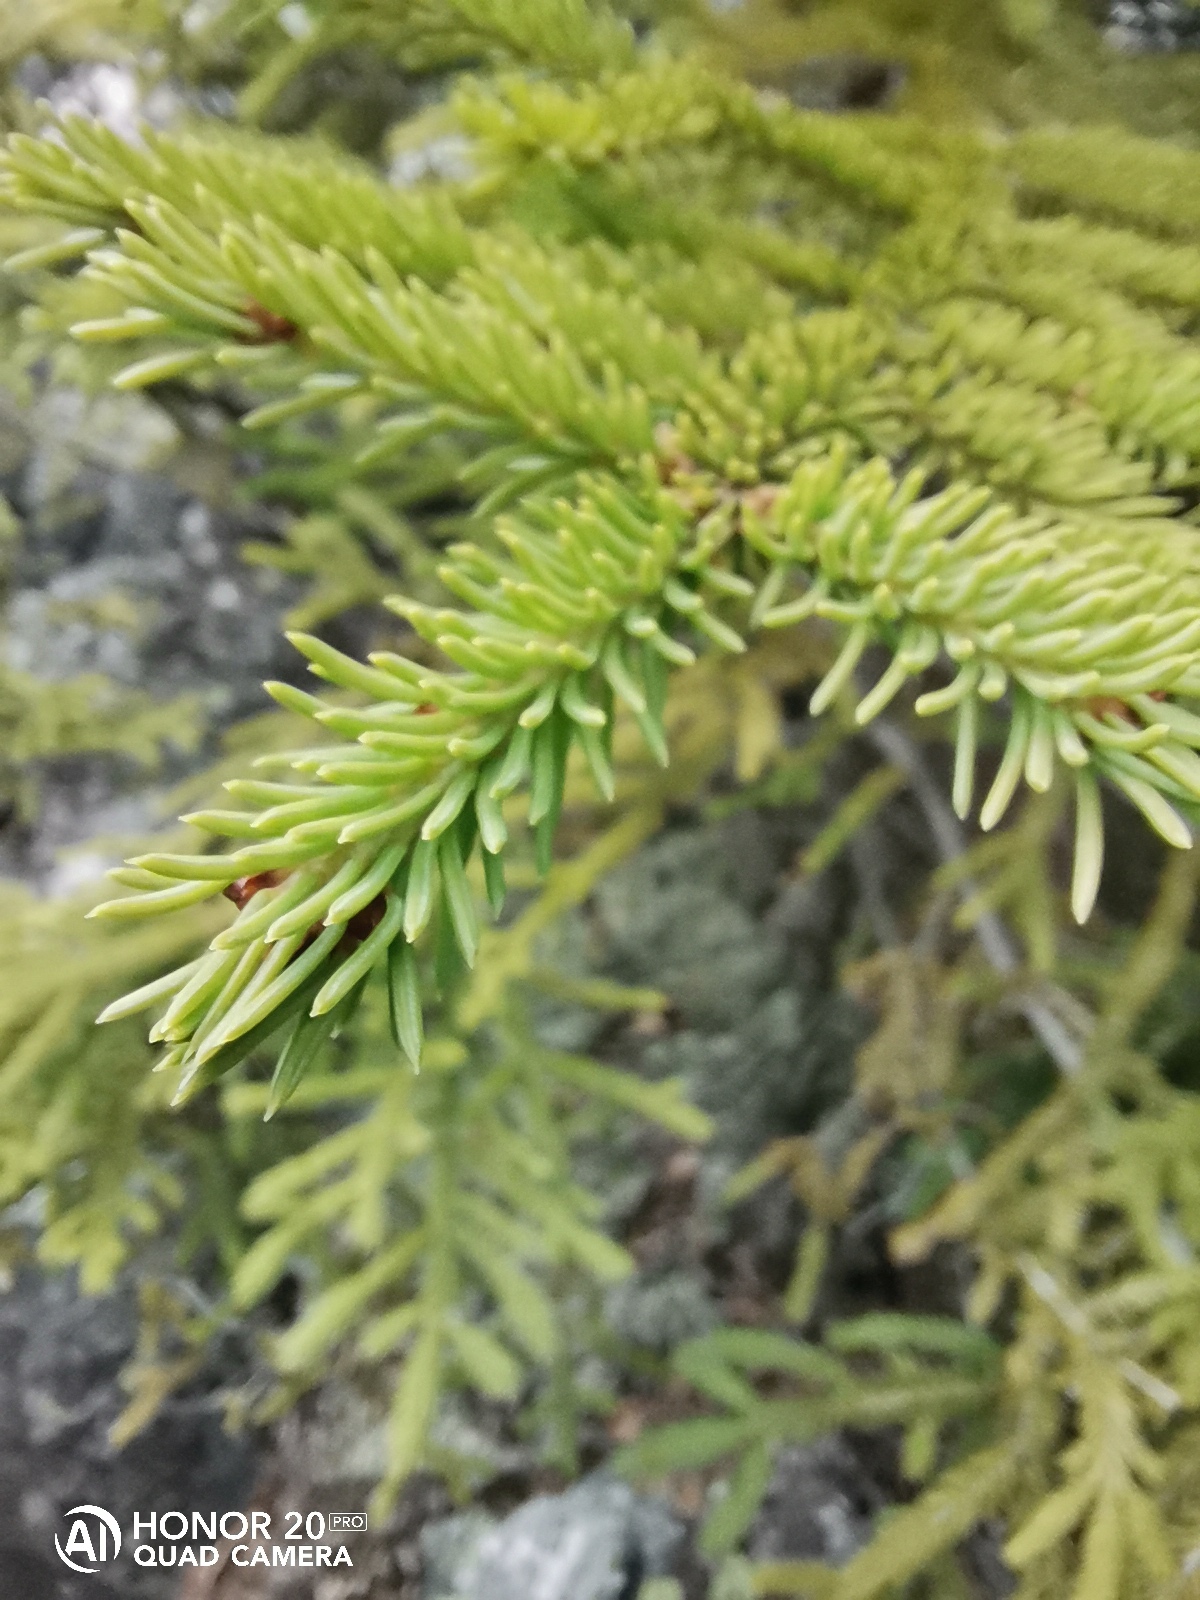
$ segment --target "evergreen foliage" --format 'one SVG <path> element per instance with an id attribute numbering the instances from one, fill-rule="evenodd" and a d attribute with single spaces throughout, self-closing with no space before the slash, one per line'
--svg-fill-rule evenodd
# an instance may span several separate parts
<path id="1" fill-rule="evenodd" d="M 628 1266 L 570 1171 L 577 1107 L 634 1112 L 694 1140 L 708 1127 L 679 1091 L 541 1044 L 522 1004 L 540 931 L 728 764 L 758 804 L 789 779 L 771 694 L 783 660 L 828 728 L 799 759 L 815 761 L 892 710 L 877 738 L 889 762 L 848 797 L 807 853 L 810 872 L 837 855 L 902 783 L 913 786 L 951 849 L 930 898 L 961 895 L 958 925 L 980 936 L 940 961 L 925 940 L 881 951 L 857 975 L 882 1015 L 857 1064 L 863 1130 L 833 1166 L 808 1138 L 774 1146 L 734 1184 L 734 1197 L 785 1173 L 811 1217 L 779 1319 L 814 1335 L 726 1327 L 675 1352 L 677 1374 L 715 1411 L 649 1433 L 626 1452 L 626 1468 L 650 1477 L 734 1463 L 704 1536 L 713 1554 L 735 1547 L 757 1511 L 778 1445 L 841 1427 L 903 1427 L 902 1470 L 915 1495 L 845 1569 L 777 1566 L 755 1574 L 756 1593 L 964 1593 L 951 1552 L 981 1518 L 1000 1514 L 1024 1599 L 1184 1594 L 1193 1538 L 1198 1118 L 1194 1090 L 1172 1083 L 1144 1026 L 1182 952 L 1194 903 L 1193 829 L 1200 816 L 1200 355 L 1200 156 L 1120 129 L 973 126 L 927 115 L 819 114 L 737 76 L 674 25 L 643 37 L 624 16 L 581 0 L 427 0 L 307 6 L 304 35 L 281 47 L 277 6 L 232 5 L 219 22 L 251 62 L 243 109 L 257 116 L 306 63 L 349 44 L 449 81 L 443 101 L 399 126 L 392 154 L 416 160 L 452 137 L 460 166 L 399 185 L 329 144 L 203 122 L 130 141 L 72 116 L 12 134 L 0 163 L 0 203 L 29 233 L 8 263 L 31 297 L 26 336 L 46 347 L 74 337 L 121 390 L 177 386 L 230 401 L 271 462 L 258 481 L 304 506 L 285 552 L 250 552 L 319 577 L 301 618 L 310 626 L 403 580 L 384 602 L 405 628 L 362 662 L 303 630 L 290 636 L 326 692 L 267 685 L 287 716 L 254 729 L 209 779 L 182 835 L 154 842 L 111 875 L 131 893 L 91 907 L 89 927 L 17 904 L 7 970 L 24 973 L 4 1007 L 2 1195 L 52 1186 L 45 1257 L 80 1261 L 94 1286 L 182 1191 L 158 1154 L 177 1143 L 201 1186 L 243 1194 L 216 1230 L 233 1310 L 255 1305 L 317 1239 L 320 1281 L 274 1349 L 285 1391 L 316 1376 L 339 1344 L 399 1366 L 381 1507 L 419 1464 L 461 1472 L 430 1431 L 446 1385 L 515 1401 L 536 1371 L 569 1391 L 572 1334 L 548 1285 L 566 1273 L 602 1283 Z M 964 1319 L 880 1314 L 817 1326 L 828 1248 L 883 1154 L 900 1147 L 927 1185 L 893 1244 L 902 1261 L 965 1240 L 979 1265 Z M 1060 1084 L 1017 1111 L 953 1182 L 936 1162 L 962 1135 L 969 1019 L 1009 1005 L 1064 1070 Z M 1089 923 L 1102 880 L 1106 792 L 1122 797 L 1175 850 L 1151 918 L 1129 948 L 1064 928 Z M 952 745 L 951 815 L 923 770 L 918 739 Z M 661 1008 L 662 996 L 580 983 L 573 997 L 604 1009 Z M 172 1112 L 216 1087 L 224 1117 L 214 1137 Z M 563 813 L 588 818 L 589 842 L 556 860 Z M 1012 3 L 988 15 L 1011 44 L 1037 19 Z M 149 1012 L 154 1074 L 146 1079 L 127 1021 Z M 80 1017 L 102 995 L 100 1041 L 80 1054 Z M 440 527 L 406 514 L 440 495 L 455 506 Z M 528 899 L 494 929 L 505 903 L 507 875 Z M 964 850 L 956 823 L 974 817 L 986 838 Z"/>

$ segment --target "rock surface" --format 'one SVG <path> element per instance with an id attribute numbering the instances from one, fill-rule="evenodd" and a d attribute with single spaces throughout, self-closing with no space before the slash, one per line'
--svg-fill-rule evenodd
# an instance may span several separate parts
<path id="1" fill-rule="evenodd" d="M 0 642 L 3 665 L 54 684 L 82 674 L 104 674 L 115 687 L 181 706 L 175 734 L 161 743 L 162 767 L 151 776 L 127 757 L 89 753 L 39 761 L 37 823 L 11 816 L 0 830 L 0 871 L 32 878 L 54 891 L 75 886 L 55 878 L 57 850 L 103 834 L 134 833 L 158 821 L 157 793 L 212 754 L 214 733 L 241 717 L 270 707 L 261 687 L 265 676 L 300 677 L 300 663 L 281 635 L 281 619 L 296 586 L 273 570 L 247 566 L 238 553 L 244 540 L 263 529 L 263 516 L 216 507 L 156 465 L 178 443 L 169 424 L 147 406 L 54 391 L 44 395 L 22 426 L 0 413 L 0 489 L 19 519 L 22 535 L 9 563 Z"/>
<path id="2" fill-rule="evenodd" d="M 0 1299 L 0 1593 L 12 1600 L 171 1600 L 178 1590 L 177 1574 L 138 1570 L 126 1548 L 120 1561 L 92 1576 L 75 1576 L 59 1562 L 54 1540 L 69 1536 L 63 1513 L 82 1503 L 102 1504 L 126 1529 L 134 1512 L 227 1510 L 243 1504 L 256 1475 L 254 1442 L 224 1432 L 219 1387 L 233 1377 L 239 1356 L 231 1345 L 216 1350 L 203 1376 L 167 1400 L 152 1424 L 123 1450 L 113 1448 L 107 1432 L 126 1403 L 118 1378 L 133 1352 L 137 1324 L 135 1294 L 129 1285 L 98 1299 L 77 1296 L 70 1276 L 24 1272 Z"/>
<path id="3" fill-rule="evenodd" d="M 1109 21 L 1105 36 L 1112 47 L 1128 53 L 1162 53 L 1200 49 L 1200 17 L 1188 0 L 1113 0 L 1109 12 Z"/>
<path id="4" fill-rule="evenodd" d="M 673 1557 L 684 1536 L 683 1526 L 663 1503 L 634 1493 L 625 1483 L 598 1474 L 557 1495 L 537 1496 L 499 1523 L 490 1523 L 476 1515 L 432 1524 L 421 1538 L 426 1562 L 424 1589 L 425 1600 L 635 1600 L 644 1580 L 670 1572 Z"/>

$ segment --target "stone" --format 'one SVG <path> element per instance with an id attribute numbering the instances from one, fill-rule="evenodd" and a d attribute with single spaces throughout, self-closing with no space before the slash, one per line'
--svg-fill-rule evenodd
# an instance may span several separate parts
<path id="1" fill-rule="evenodd" d="M 663 1502 L 641 1495 L 608 1474 L 594 1474 L 561 1494 L 536 1496 L 503 1521 L 488 1526 L 480 1517 L 455 1517 L 426 1529 L 421 1540 L 427 1563 L 424 1590 L 425 1600 L 635 1600 L 645 1579 L 668 1574 L 684 1530 Z"/>
<path id="2" fill-rule="evenodd" d="M 53 1537 L 63 1530 L 62 1512 L 82 1502 L 103 1504 L 127 1528 L 134 1512 L 163 1511 L 181 1506 L 204 1512 L 242 1505 L 253 1481 L 258 1442 L 248 1434 L 233 1437 L 224 1428 L 223 1387 L 246 1379 L 248 1351 L 226 1341 L 214 1348 L 201 1373 L 166 1400 L 151 1425 L 122 1449 L 113 1446 L 108 1432 L 127 1400 L 118 1377 L 134 1354 L 137 1329 L 137 1286 L 130 1275 L 102 1298 L 82 1296 L 70 1272 L 47 1276 L 23 1267 L 0 1300 L 0 1594 L 32 1600 L 171 1600 L 178 1590 L 178 1575 L 134 1568 L 128 1546 L 117 1565 L 100 1575 L 75 1577 L 59 1563 Z"/>
<path id="3" fill-rule="evenodd" d="M 695 1271 L 683 1266 L 657 1275 L 638 1274 L 614 1286 L 605 1296 L 605 1321 L 607 1326 L 621 1338 L 636 1346 L 667 1352 L 686 1340 L 709 1332 L 721 1318 Z"/>
<path id="4" fill-rule="evenodd" d="M 753 1561 L 811 1560 L 839 1567 L 851 1559 L 870 1539 L 874 1514 L 884 1505 L 884 1496 L 869 1478 L 859 1460 L 840 1435 L 832 1435 L 808 1445 L 789 1446 L 779 1452 L 770 1484 L 748 1539 L 748 1552 Z"/>

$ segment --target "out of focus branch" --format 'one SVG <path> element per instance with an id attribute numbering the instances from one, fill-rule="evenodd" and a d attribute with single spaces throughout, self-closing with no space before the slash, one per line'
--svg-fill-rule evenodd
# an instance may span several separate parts
<path id="1" fill-rule="evenodd" d="M 887 760 L 905 772 L 913 794 L 928 823 L 938 855 L 947 863 L 965 855 L 966 843 L 960 823 L 942 792 L 942 787 L 930 773 L 919 744 L 893 723 L 878 718 L 865 729 L 866 737 Z M 1073 1000 L 1070 1005 L 1079 1015 L 1080 1026 L 1073 1029 L 1044 997 L 1033 993 L 1017 993 L 1012 1006 L 1022 1015 L 1062 1072 L 1074 1075 L 1082 1064 L 1086 1035 L 1092 1025 L 1090 1015 Z M 1007 977 L 1016 974 L 1022 966 L 1018 950 L 1000 915 L 986 909 L 975 922 L 975 931 L 986 960 L 995 972 Z M 964 898 L 974 893 L 978 886 L 968 878 L 958 886 Z"/>

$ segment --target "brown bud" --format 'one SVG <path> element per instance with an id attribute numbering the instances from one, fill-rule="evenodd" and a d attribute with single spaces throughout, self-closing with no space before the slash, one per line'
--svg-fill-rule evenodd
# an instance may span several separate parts
<path id="1" fill-rule="evenodd" d="M 270 869 L 260 873 L 243 877 L 227 885 L 221 893 L 240 909 L 261 889 L 277 886 L 285 880 L 287 873 L 280 869 Z"/>
<path id="2" fill-rule="evenodd" d="M 758 516 L 766 517 L 773 508 L 782 490 L 782 485 L 764 483 L 747 490 L 741 497 L 743 506 Z"/>
<path id="3" fill-rule="evenodd" d="M 1136 726 L 1141 725 L 1142 720 L 1129 705 L 1115 696 L 1096 696 L 1084 701 L 1084 708 L 1096 718 L 1112 715 Z M 1147 698 L 1160 703 L 1166 700 L 1166 690 L 1148 691 Z"/>
<path id="4" fill-rule="evenodd" d="M 348 920 L 345 926 L 343 936 L 337 943 L 335 954 L 343 957 L 348 955 L 361 945 L 380 923 L 386 908 L 386 897 L 381 893 Z M 324 930 L 325 925 L 319 922 L 314 924 L 307 930 L 300 949 L 306 949 Z"/>
<path id="5" fill-rule="evenodd" d="M 251 301 L 242 308 L 243 314 L 255 324 L 258 330 L 258 336 L 245 335 L 242 342 L 253 344 L 267 344 L 279 342 L 290 342 L 297 337 L 299 330 L 296 324 L 285 317 L 271 311 L 256 301 Z"/>
<path id="6" fill-rule="evenodd" d="M 671 423 L 663 421 L 654 426 L 654 444 L 658 455 L 657 468 L 660 481 L 669 483 L 678 476 L 696 472 L 696 463 L 682 451 L 677 430 Z"/>
<path id="7" fill-rule="evenodd" d="M 341 944 L 348 950 L 352 950 L 362 943 L 372 933 L 382 920 L 386 907 L 385 895 L 380 894 L 353 916 L 346 925 L 346 932 Z"/>

